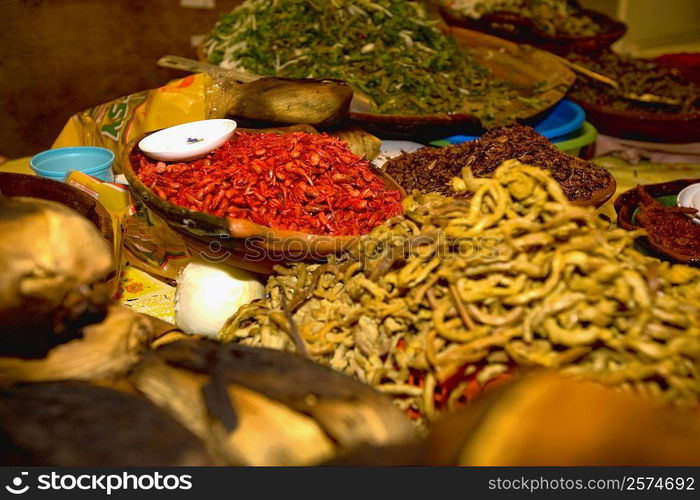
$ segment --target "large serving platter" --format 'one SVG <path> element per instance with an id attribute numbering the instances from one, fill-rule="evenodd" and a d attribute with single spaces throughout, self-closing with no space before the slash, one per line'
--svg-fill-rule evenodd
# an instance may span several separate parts
<path id="1" fill-rule="evenodd" d="M 547 112 L 562 99 L 575 79 L 575 75 L 554 56 L 544 51 L 515 43 L 480 32 L 444 25 L 441 29 L 455 38 L 459 46 L 490 71 L 492 78 L 509 82 L 517 89 L 516 97 L 508 101 L 489 124 L 489 128 L 519 121 L 526 123 L 535 123 Z M 374 113 L 350 112 L 349 118 L 355 124 L 380 137 L 396 139 L 407 138 L 424 142 L 459 133 L 479 135 L 485 131 L 484 124 L 474 113 L 467 111 L 480 103 L 465 100 L 461 109 L 456 109 L 452 112 L 421 115 L 386 114 Z M 206 62 L 206 57 L 200 45 L 199 58 Z"/>

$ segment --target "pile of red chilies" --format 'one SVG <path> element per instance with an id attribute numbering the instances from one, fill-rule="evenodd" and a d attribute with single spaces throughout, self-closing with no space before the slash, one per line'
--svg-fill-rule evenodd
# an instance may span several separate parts
<path id="1" fill-rule="evenodd" d="M 169 163 L 153 160 L 141 153 L 138 177 L 159 196 L 177 205 L 223 217 L 244 219 L 273 228 L 295 230 L 316 234 L 343 235 L 365 234 L 389 218 L 402 213 L 401 196 L 398 191 L 388 190 L 381 179 L 372 171 L 368 162 L 350 151 L 345 142 L 327 135 L 298 132 L 285 134 L 237 132 L 231 140 L 202 158 L 184 163 Z"/>

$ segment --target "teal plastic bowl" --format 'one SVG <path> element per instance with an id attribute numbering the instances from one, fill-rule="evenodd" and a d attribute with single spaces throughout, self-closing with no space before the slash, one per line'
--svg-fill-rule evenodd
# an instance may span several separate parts
<path id="1" fill-rule="evenodd" d="M 41 152 L 30 160 L 30 166 L 37 175 L 54 180 L 63 181 L 71 171 L 77 170 L 107 182 L 114 182 L 112 167 L 114 160 L 113 152 L 105 148 L 84 146 L 53 149 Z"/>

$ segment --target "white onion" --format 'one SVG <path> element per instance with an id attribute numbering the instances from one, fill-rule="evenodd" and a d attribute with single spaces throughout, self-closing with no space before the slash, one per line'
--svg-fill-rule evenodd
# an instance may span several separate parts
<path id="1" fill-rule="evenodd" d="M 224 265 L 201 261 L 191 261 L 178 276 L 175 309 L 176 326 L 186 333 L 215 337 L 226 320 L 237 311 L 239 307 L 264 296 L 264 286 L 253 273 Z"/>

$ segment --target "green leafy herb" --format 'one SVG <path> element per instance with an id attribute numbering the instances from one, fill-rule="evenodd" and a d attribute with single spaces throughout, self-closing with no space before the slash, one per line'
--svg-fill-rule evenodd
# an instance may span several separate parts
<path id="1" fill-rule="evenodd" d="M 428 114 L 463 111 L 467 100 L 488 102 L 484 114 L 492 113 L 497 101 L 507 98 L 510 87 L 508 83 L 489 80 L 489 72 L 458 47 L 454 39 L 442 33 L 421 3 L 407 0 L 248 0 L 229 14 L 223 15 L 205 42 L 205 51 L 210 62 L 226 67 L 234 67 L 258 74 L 300 78 L 314 77 L 342 79 L 371 96 L 377 105 L 377 112 L 389 114 Z"/>

